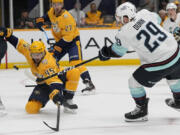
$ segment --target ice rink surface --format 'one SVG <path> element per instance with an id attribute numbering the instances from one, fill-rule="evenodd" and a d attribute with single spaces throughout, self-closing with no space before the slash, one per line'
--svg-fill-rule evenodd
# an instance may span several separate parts
<path id="1" fill-rule="evenodd" d="M 150 97 L 149 108 L 149 121 L 142 123 L 140 122 L 128 123 L 124 121 L 124 113 L 134 110 L 135 104 L 131 97 L 128 87 L 128 79 L 137 67 L 135 66 L 116 66 L 112 67 L 106 66 L 108 67 L 88 67 L 93 81 L 96 87 L 96 95 L 82 96 L 80 91 L 84 86 L 81 80 L 74 101 L 79 107 L 77 114 L 65 114 L 63 111 L 63 107 L 61 107 L 60 122 L 60 132 L 55 132 L 51 130 L 42 123 L 45 121 L 50 125 L 56 127 L 56 115 L 57 109 L 55 105 L 50 101 L 45 108 L 41 110 L 40 114 L 32 115 L 26 114 L 25 109 L 25 105 L 27 102 L 28 98 L 32 91 L 32 88 L 23 87 L 27 84 L 33 84 L 24 73 L 24 69 L 16 70 L 12 69 L 10 70 L 0 70 L 0 94 L 4 104 L 8 113 L 6 116 L 0 118 L 0 135 L 180 135 L 180 113 L 170 108 L 165 104 L 164 100 L 169 97 L 172 97 L 169 87 L 166 85 L 166 81 L 164 79 L 151 89 L 146 89 L 148 97 Z"/>

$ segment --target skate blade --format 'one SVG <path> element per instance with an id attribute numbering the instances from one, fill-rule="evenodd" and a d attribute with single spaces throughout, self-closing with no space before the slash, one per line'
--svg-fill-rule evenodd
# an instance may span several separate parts
<path id="1" fill-rule="evenodd" d="M 66 107 L 64 107 L 64 113 L 73 114 L 77 114 L 77 109 L 70 109 Z"/>
<path id="2" fill-rule="evenodd" d="M 172 108 L 174 107 L 168 106 L 170 107 L 176 111 L 180 112 L 180 109 Z"/>
<path id="3" fill-rule="evenodd" d="M 95 95 L 96 93 L 96 91 L 94 90 L 90 90 L 92 91 L 83 91 L 82 94 L 84 96 L 91 95 Z"/>
<path id="4" fill-rule="evenodd" d="M 129 119 L 125 118 L 125 121 L 128 122 L 143 122 L 148 121 L 148 116 L 146 116 L 136 119 Z"/>
<path id="5" fill-rule="evenodd" d="M 179 112 L 180 112 L 180 109 L 175 108 L 171 106 L 166 102 L 165 102 L 167 106 L 168 106 L 173 109 Z"/>

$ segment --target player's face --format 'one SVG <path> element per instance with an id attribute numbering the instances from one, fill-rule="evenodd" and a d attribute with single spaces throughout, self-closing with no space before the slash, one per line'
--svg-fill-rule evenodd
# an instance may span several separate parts
<path id="1" fill-rule="evenodd" d="M 127 24 L 129 22 L 129 18 L 126 16 L 124 16 L 123 19 L 123 24 Z"/>
<path id="2" fill-rule="evenodd" d="M 118 22 L 118 23 L 123 25 L 128 23 L 129 22 L 129 18 L 126 16 L 123 17 L 123 20 L 120 19 L 122 18 L 116 15 L 115 17 L 117 22 Z M 122 21 L 123 21 L 123 22 L 122 23 Z"/>
<path id="3" fill-rule="evenodd" d="M 52 3 L 52 7 L 54 8 L 55 14 L 56 14 L 60 13 L 62 8 L 63 8 L 63 3 L 56 2 L 58 3 Z"/>
<path id="4" fill-rule="evenodd" d="M 39 63 L 41 61 L 45 54 L 45 52 L 41 52 L 43 53 L 31 53 L 31 56 L 35 63 Z"/>
<path id="5" fill-rule="evenodd" d="M 174 9 L 168 9 L 167 12 L 168 12 L 168 16 L 171 18 L 174 18 L 176 15 L 176 10 Z"/>

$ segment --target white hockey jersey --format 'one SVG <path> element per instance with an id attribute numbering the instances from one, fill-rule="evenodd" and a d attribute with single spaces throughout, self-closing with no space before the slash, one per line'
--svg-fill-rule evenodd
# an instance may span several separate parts
<path id="1" fill-rule="evenodd" d="M 117 43 L 113 44 L 112 49 L 115 52 L 120 54 L 123 49 L 121 48 L 127 48 L 130 46 L 136 51 L 139 56 L 142 65 L 143 64 L 154 63 L 163 61 L 171 57 L 176 51 L 178 47 L 177 43 L 172 34 L 171 34 L 162 28 L 158 23 L 157 15 L 147 10 L 143 9 L 137 13 L 135 19 L 132 21 L 126 24 L 122 27 L 121 28 L 116 36 Z M 116 46 L 120 45 L 119 49 L 117 49 L 118 47 Z"/>
<path id="2" fill-rule="evenodd" d="M 164 21 L 163 26 L 164 29 L 171 33 L 173 33 L 173 32 L 176 27 L 180 27 L 180 12 L 179 14 L 178 12 L 177 17 L 175 21 L 172 21 L 169 17 Z"/>

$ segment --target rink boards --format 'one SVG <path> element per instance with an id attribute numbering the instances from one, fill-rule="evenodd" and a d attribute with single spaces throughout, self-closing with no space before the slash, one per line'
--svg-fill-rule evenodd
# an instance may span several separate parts
<path id="1" fill-rule="evenodd" d="M 83 60 L 87 60 L 98 55 L 98 52 L 100 48 L 101 48 L 105 45 L 110 46 L 111 44 L 115 42 L 115 36 L 119 29 L 115 28 L 81 28 L 80 31 L 81 42 L 83 55 Z M 49 43 L 48 45 L 47 40 L 47 39 L 44 33 L 36 29 L 25 29 L 23 30 L 16 30 L 14 31 L 14 35 L 20 38 L 22 38 L 26 41 L 30 43 L 33 41 L 37 40 L 41 40 L 46 43 L 47 49 L 50 45 L 49 44 L 52 44 L 55 42 L 51 33 L 51 29 L 46 29 L 46 33 L 47 33 L 49 39 Z M 2 64 L 0 68 L 6 68 L 4 67 L 12 68 L 14 64 L 21 68 L 28 67 L 30 66 L 26 63 L 26 62 L 25 58 L 19 53 L 10 45 L 8 45 L 7 57 L 2 60 Z M 119 59 L 112 59 L 108 61 L 104 62 L 97 60 L 91 62 L 86 65 L 91 66 L 97 65 L 95 66 L 110 65 L 137 65 L 140 63 L 138 57 L 136 53 L 128 53 L 123 57 Z M 66 55 L 61 61 L 61 65 L 66 66 L 68 66 L 68 55 Z M 131 48 L 128 49 L 132 50 Z"/>

